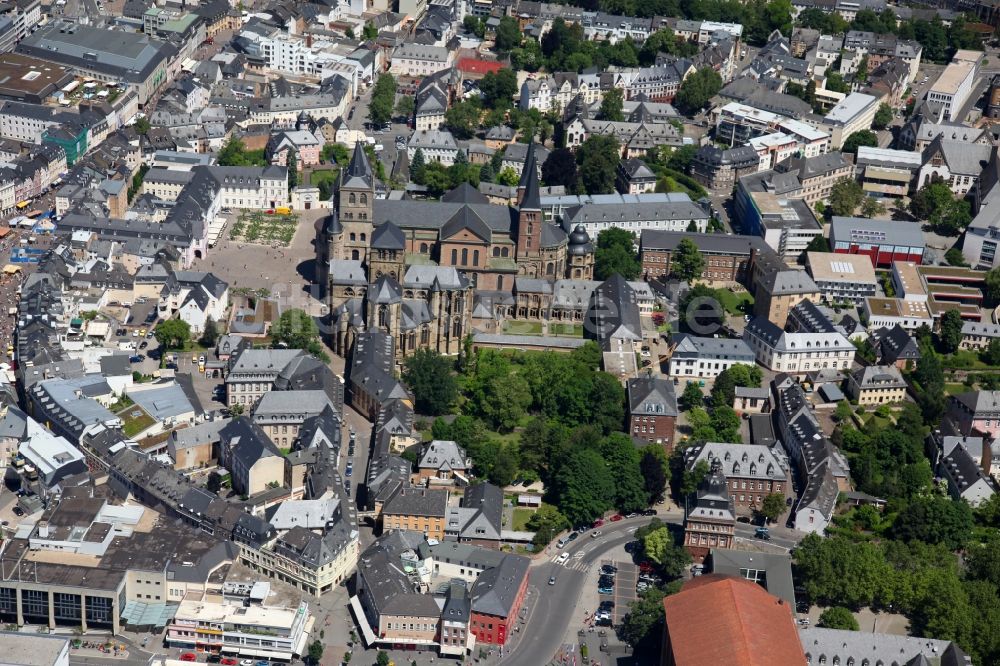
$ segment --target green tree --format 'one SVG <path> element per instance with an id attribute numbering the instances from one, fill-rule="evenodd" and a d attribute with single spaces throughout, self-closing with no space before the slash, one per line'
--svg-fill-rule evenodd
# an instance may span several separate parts
<path id="1" fill-rule="evenodd" d="M 542 548 L 550 543 L 556 534 L 570 527 L 569 520 L 555 507 L 544 503 L 532 514 L 527 523 L 527 527 L 535 532 L 533 542 L 536 548 Z"/>
<path id="2" fill-rule="evenodd" d="M 671 259 L 671 273 L 680 280 L 690 282 L 702 276 L 706 263 L 704 257 L 696 244 L 689 238 L 683 238 L 678 244 Z"/>
<path id="3" fill-rule="evenodd" d="M 664 450 L 660 447 L 649 446 L 643 451 L 640 460 L 640 471 L 643 479 L 649 505 L 662 497 L 666 488 L 668 469 L 668 463 Z"/>
<path id="4" fill-rule="evenodd" d="M 387 652 L 383 650 L 379 650 L 376 657 L 376 662 L 377 666 L 389 666 L 391 660 Z"/>
<path id="5" fill-rule="evenodd" d="M 397 85 L 393 76 L 387 72 L 379 75 L 373 90 L 369 106 L 369 120 L 376 125 L 383 125 L 391 119 L 394 107 Z"/>
<path id="6" fill-rule="evenodd" d="M 310 643 L 308 649 L 308 659 L 313 664 L 319 664 L 323 656 L 324 648 L 323 642 L 317 639 Z"/>
<path id="7" fill-rule="evenodd" d="M 577 159 L 581 183 L 585 192 L 589 194 L 604 194 L 613 192 L 617 167 L 620 161 L 620 147 L 616 138 L 609 135 L 596 135 L 590 135 L 577 151 Z"/>
<path id="8" fill-rule="evenodd" d="M 562 186 L 566 188 L 567 193 L 573 193 L 576 189 L 579 177 L 577 169 L 576 158 L 573 152 L 567 148 L 560 148 L 551 152 L 546 160 L 542 165 L 542 181 L 548 186 Z"/>
<path id="9" fill-rule="evenodd" d="M 483 97 L 483 105 L 489 109 L 505 109 L 510 107 L 514 96 L 518 91 L 517 77 L 514 71 L 508 68 L 503 68 L 495 72 L 489 72 L 479 81 L 479 88 Z"/>
<path id="10" fill-rule="evenodd" d="M 209 316 L 206 320 L 204 328 L 200 340 L 201 344 L 206 347 L 214 347 L 218 339 L 218 328 L 213 317 Z"/>
<path id="11" fill-rule="evenodd" d="M 677 578 L 691 561 L 690 556 L 685 549 L 676 544 L 673 537 L 668 528 L 663 526 L 645 535 L 642 541 L 644 552 L 647 558 L 657 564 L 665 577 L 670 578 Z"/>
<path id="12" fill-rule="evenodd" d="M 335 163 L 343 166 L 349 162 L 350 156 L 346 147 L 338 143 L 326 143 L 323 148 L 320 156 L 322 161 L 329 163 Z"/>
<path id="13" fill-rule="evenodd" d="M 520 45 L 522 40 L 522 34 L 517 21 L 513 17 L 505 16 L 500 21 L 495 32 L 495 44 L 498 51 L 503 52 L 509 52 Z"/>
<path id="14" fill-rule="evenodd" d="M 773 522 L 785 512 L 786 508 L 786 499 L 782 492 L 772 493 L 765 496 L 762 502 L 759 513 L 769 522 Z"/>
<path id="15" fill-rule="evenodd" d="M 696 382 L 690 382 L 686 384 L 679 401 L 679 405 L 682 411 L 689 411 L 697 407 L 702 407 L 704 404 L 704 395 L 701 389 Z"/>
<path id="16" fill-rule="evenodd" d="M 363 28 L 362 36 L 365 41 L 373 41 L 377 39 L 378 35 L 378 30 L 374 24 L 370 23 L 366 23 Z"/>
<path id="17" fill-rule="evenodd" d="M 503 168 L 497 176 L 495 181 L 499 184 L 506 185 L 512 187 L 519 183 L 520 177 L 518 173 L 512 168 L 508 166 Z"/>
<path id="18" fill-rule="evenodd" d="M 953 353 L 958 350 L 960 344 L 963 338 L 962 328 L 964 323 L 960 311 L 956 309 L 949 309 L 942 315 L 940 323 L 940 340 L 942 349 L 947 353 Z"/>
<path id="19" fill-rule="evenodd" d="M 698 487 L 708 475 L 710 471 L 708 464 L 705 460 L 701 460 L 689 470 L 684 471 L 679 490 L 682 496 L 685 497 L 692 495 L 696 492 Z"/>
<path id="20" fill-rule="evenodd" d="M 519 458 L 516 445 L 508 443 L 499 447 L 495 458 L 490 468 L 489 475 L 490 482 L 502 488 L 510 485 L 516 477 L 519 466 Z"/>
<path id="21" fill-rule="evenodd" d="M 628 435 L 619 432 L 608 435 L 601 447 L 601 453 L 614 482 L 614 505 L 622 513 L 637 512 L 648 506 L 648 498 L 640 465 L 640 456 L 631 439 Z"/>
<path id="22" fill-rule="evenodd" d="M 851 216 L 862 202 L 865 195 L 861 185 L 853 179 L 848 177 L 844 177 L 839 180 L 832 186 L 829 201 L 832 214 L 838 216 Z"/>
<path id="23" fill-rule="evenodd" d="M 298 182 L 298 168 L 297 155 L 294 150 L 289 150 L 287 158 L 287 177 L 288 189 L 290 190 L 297 186 Z"/>
<path id="24" fill-rule="evenodd" d="M 806 252 L 820 252 L 827 253 L 831 251 L 830 245 L 828 239 L 822 235 L 817 235 L 812 238 L 806 248 Z"/>
<path id="25" fill-rule="evenodd" d="M 741 443 L 740 428 L 740 420 L 734 409 L 728 405 L 724 406 L 716 405 L 713 409 L 711 415 L 711 426 L 716 433 L 718 441 L 737 443 Z"/>
<path id="26" fill-rule="evenodd" d="M 882 217 L 886 212 L 885 205 L 877 199 L 869 196 L 865 196 L 862 201 L 860 213 L 863 217 L 869 218 Z"/>
<path id="27" fill-rule="evenodd" d="M 630 602 L 629 610 L 622 621 L 621 634 L 622 639 L 635 648 L 639 646 L 646 646 L 647 651 L 656 649 L 663 634 L 664 612 L 663 599 L 666 592 L 661 588 L 654 587 L 644 591 L 638 600 Z M 673 587 L 674 590 L 679 589 L 678 585 Z"/>
<path id="28" fill-rule="evenodd" d="M 275 345 L 284 345 L 292 349 L 305 349 L 314 341 L 318 339 L 319 335 L 318 327 L 312 316 L 300 309 L 293 308 L 283 312 L 279 318 L 272 326 L 270 330 L 272 341 Z"/>
<path id="29" fill-rule="evenodd" d="M 681 111 L 688 115 L 693 115 L 701 110 L 708 104 L 709 100 L 717 94 L 722 86 L 722 80 L 718 72 L 709 67 L 704 67 L 691 74 L 682 82 L 676 97 L 676 104 Z"/>
<path id="30" fill-rule="evenodd" d="M 728 369 L 722 371 L 716 378 L 711 391 L 712 403 L 715 408 L 724 407 L 731 407 L 735 399 L 735 392 L 736 382 Z"/>
<path id="31" fill-rule="evenodd" d="M 945 254 L 945 259 L 949 266 L 964 267 L 968 267 L 969 265 L 961 250 L 956 247 L 951 247 Z"/>
<path id="32" fill-rule="evenodd" d="M 984 279 L 985 283 L 985 296 L 990 306 L 994 306 L 1000 302 L 1000 268 L 994 268 L 987 272 Z"/>
<path id="33" fill-rule="evenodd" d="M 524 415 L 531 402 L 530 388 L 523 378 L 514 374 L 508 374 L 501 376 L 492 377 L 488 382 L 483 393 L 483 399 L 477 404 L 476 411 L 481 416 L 496 429 L 501 432 L 510 432 Z"/>
<path id="34" fill-rule="evenodd" d="M 839 606 L 834 606 L 825 609 L 821 614 L 818 622 L 818 626 L 823 628 L 847 630 L 852 631 L 859 631 L 859 625 L 856 619 L 849 609 Z"/>
<path id="35" fill-rule="evenodd" d="M 161 347 L 166 350 L 175 349 L 185 349 L 190 338 L 190 327 L 187 322 L 177 319 L 169 319 L 159 324 L 154 331 L 154 335 Z"/>
<path id="36" fill-rule="evenodd" d="M 904 541 L 917 541 L 929 544 L 942 544 L 950 550 L 955 551 L 963 548 L 971 537 L 973 522 L 972 510 L 967 503 L 940 496 L 918 497 L 906 506 L 898 515 L 892 525 L 892 536 Z"/>
<path id="37" fill-rule="evenodd" d="M 597 239 L 597 247 L 595 251 L 595 279 L 604 281 L 616 273 L 628 280 L 635 280 L 641 274 L 641 266 L 634 247 L 634 237 L 632 233 L 616 227 L 611 227 L 600 232 Z"/>
<path id="38" fill-rule="evenodd" d="M 883 130 L 892 122 L 893 114 L 892 108 L 887 103 L 881 103 L 875 115 L 872 126 L 878 130 Z"/>
<path id="39" fill-rule="evenodd" d="M 878 147 L 878 138 L 876 134 L 870 130 L 861 130 L 850 135 L 844 143 L 841 149 L 843 153 L 856 153 L 859 146 L 874 147 Z"/>
<path id="40" fill-rule="evenodd" d="M 979 354 L 984 363 L 993 366 L 1000 366 L 1000 339 L 996 338 L 989 341 L 987 347 Z"/>
<path id="41" fill-rule="evenodd" d="M 436 415 L 446 413 L 458 397 L 457 382 L 451 370 L 451 361 L 435 351 L 427 349 L 420 349 L 404 361 L 403 380 L 413 393 L 417 411 L 424 414 Z"/>
<path id="42" fill-rule="evenodd" d="M 600 109 L 600 114 L 602 119 L 607 121 L 616 122 L 624 121 L 623 104 L 623 94 L 620 88 L 612 87 L 604 96 L 601 102 Z"/>
<path id="43" fill-rule="evenodd" d="M 410 179 L 417 184 L 423 184 L 425 177 L 426 162 L 424 154 L 421 148 L 417 148 L 409 167 Z"/>
<path id="44" fill-rule="evenodd" d="M 598 451 L 590 449 L 575 448 L 570 450 L 558 466 L 553 478 L 552 489 L 560 510 L 574 525 L 589 524 L 613 506 L 612 499 L 616 493 L 612 475 Z"/>
<path id="45" fill-rule="evenodd" d="M 847 400 L 840 400 L 838 403 L 834 413 L 834 418 L 839 422 L 843 422 L 848 421 L 851 417 L 853 410 L 850 404 Z"/>
<path id="46" fill-rule="evenodd" d="M 479 18 L 472 15 L 467 15 L 463 20 L 463 26 L 466 31 L 473 34 L 477 37 L 481 39 L 485 36 L 485 23 Z"/>
<path id="47" fill-rule="evenodd" d="M 470 98 L 459 102 L 451 106 L 445 113 L 445 125 L 457 139 L 470 139 L 478 128 L 482 112 L 479 100 L 475 98 Z"/>
<path id="48" fill-rule="evenodd" d="M 139 116 L 133 126 L 136 132 L 141 135 L 146 135 L 151 128 L 151 124 L 147 117 L 143 115 L 144 116 Z"/>
<path id="49" fill-rule="evenodd" d="M 409 118 L 413 115 L 415 108 L 415 101 L 413 96 L 409 95 L 403 95 L 398 100 L 395 107 L 395 113 L 399 116 L 405 118 Z"/>
<path id="50" fill-rule="evenodd" d="M 218 493 L 222 486 L 222 476 L 217 471 L 213 471 L 208 476 L 206 480 L 206 490 L 211 493 Z"/>

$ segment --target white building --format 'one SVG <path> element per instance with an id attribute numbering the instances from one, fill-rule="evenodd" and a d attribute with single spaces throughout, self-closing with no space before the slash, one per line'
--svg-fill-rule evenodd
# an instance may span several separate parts
<path id="1" fill-rule="evenodd" d="M 875 296 L 878 282 L 874 269 L 868 255 L 854 255 L 839 253 L 807 252 L 807 268 L 825 301 L 832 303 L 852 302 L 859 305 L 866 297 Z"/>
<path id="2" fill-rule="evenodd" d="M 778 128 L 783 132 L 796 138 L 802 149 L 803 157 L 808 158 L 829 152 L 831 139 L 830 133 L 800 121 L 792 119 L 787 119 L 778 123 Z"/>
<path id="3" fill-rule="evenodd" d="M 984 55 L 982 51 L 957 50 L 952 60 L 929 90 L 926 99 L 930 102 L 941 104 L 943 111 L 943 119 L 950 121 L 962 121 L 961 112 L 973 89 L 979 73 L 979 69 Z"/>
<path id="4" fill-rule="evenodd" d="M 822 120 L 820 127 L 829 131 L 831 138 L 831 147 L 838 150 L 850 136 L 857 132 L 870 129 L 880 103 L 877 97 L 861 93 L 851 93 L 827 113 Z"/>
<path id="5" fill-rule="evenodd" d="M 676 343 L 671 353 L 668 369 L 668 375 L 676 377 L 715 377 L 735 364 L 755 365 L 754 353 L 742 339 L 699 337 L 679 333 L 674 339 Z"/>
<path id="6" fill-rule="evenodd" d="M 185 599 L 179 605 L 173 619 L 166 629 L 166 643 L 172 647 L 210 649 L 234 656 L 289 661 L 294 657 L 307 654 L 309 631 L 314 621 L 307 604 L 303 602 L 296 608 L 267 607 L 253 603 L 249 605 Z"/>
<path id="7" fill-rule="evenodd" d="M 395 75 L 402 75 L 419 78 L 433 74 L 451 67 L 454 59 L 454 52 L 445 47 L 426 45 L 411 43 L 407 43 L 398 47 L 393 53 L 389 72 Z"/>
<path id="8" fill-rule="evenodd" d="M 756 317 L 745 327 L 743 339 L 754 352 L 757 362 L 768 369 L 791 374 L 801 374 L 822 369 L 849 369 L 857 348 L 840 332 L 786 332 L 763 317 Z"/>
<path id="9" fill-rule="evenodd" d="M 446 166 L 452 165 L 457 157 L 459 148 L 452 134 L 445 130 L 425 130 L 416 132 L 410 137 L 407 147 L 407 155 L 411 165 L 417 150 L 421 150 L 426 164 L 434 160 Z"/>

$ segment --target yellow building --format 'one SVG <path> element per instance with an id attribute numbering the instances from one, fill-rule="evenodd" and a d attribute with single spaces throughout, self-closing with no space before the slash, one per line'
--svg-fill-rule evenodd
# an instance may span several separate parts
<path id="1" fill-rule="evenodd" d="M 398 530 L 418 531 L 424 534 L 424 538 L 442 540 L 444 536 L 449 492 L 445 489 L 434 489 L 407 487 L 401 489 L 383 505 L 382 511 L 383 531 Z"/>

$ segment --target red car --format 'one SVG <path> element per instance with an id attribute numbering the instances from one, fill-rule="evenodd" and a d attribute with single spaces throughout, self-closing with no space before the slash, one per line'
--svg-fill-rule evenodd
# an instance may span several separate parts
<path id="1" fill-rule="evenodd" d="M 654 564 L 648 561 L 644 561 L 639 564 L 639 568 L 642 573 L 653 573 L 655 570 Z"/>
<path id="2" fill-rule="evenodd" d="M 224 666 L 237 666 L 238 660 L 234 658 L 229 657 L 225 657 L 220 660 L 220 664 Z"/>
<path id="3" fill-rule="evenodd" d="M 195 653 L 185 652 L 180 655 L 180 661 L 189 662 L 197 662 L 197 657 Z"/>
<path id="4" fill-rule="evenodd" d="M 598 519 L 593 523 L 593 527 L 595 528 L 603 526 L 606 522 L 602 519 Z"/>
<path id="5" fill-rule="evenodd" d="M 624 517 L 620 514 L 615 514 L 609 519 L 613 522 L 616 522 L 621 521 Z"/>

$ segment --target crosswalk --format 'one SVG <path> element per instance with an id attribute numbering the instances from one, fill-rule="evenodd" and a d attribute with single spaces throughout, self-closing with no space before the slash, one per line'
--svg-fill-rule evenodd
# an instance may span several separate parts
<path id="1" fill-rule="evenodd" d="M 589 569 L 592 563 L 585 563 L 583 559 L 589 549 L 585 548 L 575 552 L 562 566 L 567 569 L 575 571 L 585 571 Z M 550 558 L 551 563 L 558 564 L 559 555 L 555 555 Z"/>

